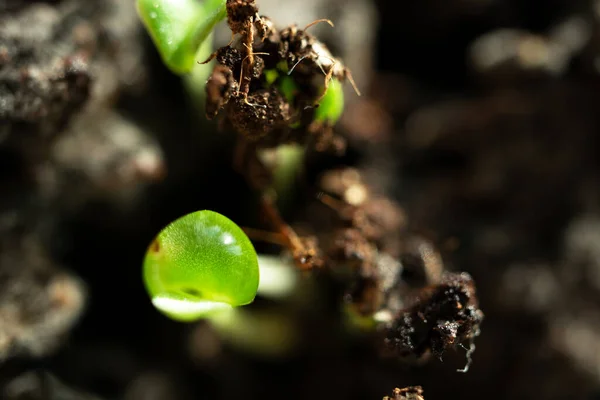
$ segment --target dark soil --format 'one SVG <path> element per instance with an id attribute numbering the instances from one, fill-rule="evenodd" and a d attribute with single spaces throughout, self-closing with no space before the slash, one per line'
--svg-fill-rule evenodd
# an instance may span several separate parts
<path id="1" fill-rule="evenodd" d="M 336 126 L 310 126 L 319 93 L 312 78 L 326 76 L 310 62 L 297 64 L 301 94 L 292 105 L 276 88 L 264 89 L 263 72 L 285 58 L 291 66 L 310 50 L 297 44 L 314 44 L 321 30 L 304 30 L 266 19 L 250 27 L 246 21 L 257 13 L 251 1 L 238 0 L 227 25 L 237 33 L 265 38 L 249 59 L 237 42 L 222 49 L 207 88 L 207 109 L 196 109 L 183 82 L 165 69 L 138 20 L 132 2 L 116 0 L 0 1 L 0 398 L 5 399 L 381 399 L 595 399 L 600 397 L 600 174 L 598 142 L 600 91 L 600 17 L 592 0 L 514 1 L 375 2 L 379 13 L 376 44 L 376 65 L 369 82 L 356 82 L 363 94 L 357 97 L 347 79 L 345 114 Z M 183 214 L 202 209 L 217 210 L 242 226 L 278 232 L 285 246 L 256 241 L 257 251 L 274 254 L 290 253 L 307 286 L 286 302 L 259 298 L 251 307 L 292 321 L 299 339 L 290 352 L 273 357 L 223 340 L 208 323 L 182 324 L 166 319 L 152 307 L 141 281 L 141 260 L 153 237 L 164 225 Z M 290 141 L 307 144 L 305 164 L 285 204 L 275 203 L 262 192 L 273 182 L 256 151 Z M 363 331 L 347 323 L 377 314 L 379 325 Z M 329 38 L 331 51 L 345 46 Z"/>

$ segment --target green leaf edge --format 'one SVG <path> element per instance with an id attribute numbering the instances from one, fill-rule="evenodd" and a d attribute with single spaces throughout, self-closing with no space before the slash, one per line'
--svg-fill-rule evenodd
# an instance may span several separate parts
<path id="1" fill-rule="evenodd" d="M 146 30 L 150 36 L 164 63 L 173 73 L 180 75 L 188 74 L 194 67 L 199 49 L 206 39 L 210 37 L 215 25 L 226 17 L 226 0 L 208 0 L 202 3 L 192 0 L 136 0 L 136 6 L 138 14 Z M 178 33 L 173 28 L 173 24 L 184 24 L 177 38 L 173 33 Z M 175 15 L 174 12 L 182 13 L 183 10 L 188 15 Z M 174 43 L 167 42 L 169 36 Z M 180 3 L 178 8 L 174 6 L 176 2 Z M 159 13 L 153 17 L 152 13 Z"/>

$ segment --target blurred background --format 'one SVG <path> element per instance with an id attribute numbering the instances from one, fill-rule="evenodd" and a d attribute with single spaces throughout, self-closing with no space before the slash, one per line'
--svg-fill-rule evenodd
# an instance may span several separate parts
<path id="1" fill-rule="evenodd" d="M 423 385 L 425 399 L 600 399 L 600 113 L 600 2 L 592 0 L 377 0 L 257 0 L 261 11 L 282 27 L 296 22 L 300 27 L 322 17 L 333 20 L 335 29 L 320 23 L 313 32 L 346 62 L 364 96 L 357 97 L 346 84 L 346 111 L 335 129 L 349 140 L 346 156 L 321 156 L 311 167 L 312 175 L 336 166 L 360 167 L 369 181 L 403 207 L 410 230 L 426 237 L 438 246 L 447 269 L 471 273 L 485 317 L 469 373 L 457 373 L 466 360 L 461 349 L 416 365 L 380 358 L 359 336 L 348 332 L 338 316 L 338 299 L 323 289 L 302 307 L 256 301 L 276 318 L 284 318 L 297 339 L 291 351 L 269 355 L 225 341 L 208 323 L 183 324 L 170 321 L 153 309 L 141 281 L 141 262 L 148 243 L 164 225 L 185 213 L 206 208 L 221 212 L 242 226 L 254 226 L 258 217 L 252 191 L 231 166 L 235 135 L 206 120 L 198 103 L 203 81 L 183 80 L 166 70 L 137 18 L 133 0 L 0 0 L 0 398 L 5 399 L 380 399 L 397 387 Z M 226 44 L 230 36 L 224 23 L 215 36 L 216 44 Z M 291 223 L 304 224 L 302 211 L 285 215 Z"/>

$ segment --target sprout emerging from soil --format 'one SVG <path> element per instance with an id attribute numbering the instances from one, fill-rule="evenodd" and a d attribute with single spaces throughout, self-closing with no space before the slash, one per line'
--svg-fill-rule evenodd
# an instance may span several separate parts
<path id="1" fill-rule="evenodd" d="M 306 30 L 318 23 L 334 24 L 326 19 L 317 20 L 301 29 L 294 25 L 278 30 L 269 18 L 261 15 L 254 0 L 208 0 L 202 3 L 192 0 L 137 0 L 138 13 L 164 62 L 171 71 L 181 75 L 191 73 L 200 47 L 210 36 L 216 24 L 226 18 L 232 33 L 231 42 L 214 52 L 202 65 L 216 58 L 217 62 L 206 84 L 206 117 L 211 119 L 222 113 L 229 125 L 251 144 L 249 152 L 255 147 L 266 148 L 293 143 L 312 144 L 319 150 L 333 149 L 340 152 L 344 147 L 342 139 L 333 134 L 332 128 L 342 114 L 344 103 L 341 81 L 348 80 L 359 94 L 349 69 L 328 50 L 327 46 Z"/>
<path id="2" fill-rule="evenodd" d="M 349 69 L 344 66 L 341 60 L 335 58 L 324 44 L 307 31 L 315 23 L 327 23 L 333 27 L 333 22 L 326 19 L 318 20 L 301 29 L 294 25 L 278 30 L 269 18 L 260 14 L 254 0 L 227 0 L 228 24 L 233 34 L 231 42 L 213 53 L 204 63 L 216 59 L 217 63 L 206 85 L 207 96 L 206 115 L 210 120 L 222 112 L 231 127 L 241 134 L 243 140 L 258 148 L 268 148 L 291 143 L 312 144 L 319 150 L 332 149 L 341 150 L 340 141 L 332 132 L 332 128 L 342 114 L 344 103 L 342 88 L 340 82 L 348 80 L 359 94 Z"/>
<path id="3" fill-rule="evenodd" d="M 267 17 L 260 14 L 255 0 L 208 0 L 203 7 L 191 0 L 138 0 L 138 9 L 165 62 L 175 73 L 190 72 L 199 46 L 220 19 L 226 19 L 232 34 L 230 42 L 214 52 L 200 64 L 216 61 L 205 87 L 205 111 L 207 119 L 221 118 L 221 127 L 238 132 L 233 166 L 259 195 L 260 212 L 273 230 L 257 236 L 285 247 L 299 272 L 320 271 L 329 274 L 344 287 L 344 305 L 350 320 L 370 331 L 376 331 L 381 355 L 408 360 L 418 360 L 432 355 L 441 358 L 447 349 L 461 347 L 466 350 L 467 363 L 461 372 L 468 371 L 484 314 L 479 308 L 474 282 L 469 275 L 446 271 L 439 255 L 432 245 L 405 231 L 406 223 L 402 209 L 385 195 L 375 193 L 354 174 L 356 179 L 338 179 L 336 172 L 319 190 L 318 201 L 335 214 L 338 221 L 323 231 L 308 229 L 302 237 L 280 214 L 276 200 L 301 164 L 302 153 L 290 152 L 277 172 L 277 162 L 269 162 L 269 155 L 287 147 L 344 153 L 345 141 L 332 130 L 344 110 L 342 83 L 348 81 L 360 96 L 351 73 L 309 30 L 316 23 L 334 24 L 326 19 L 319 19 L 302 28 L 292 25 L 280 29 Z M 270 341 L 264 333 L 247 334 L 252 324 L 239 324 L 233 313 L 215 312 L 250 303 L 259 289 L 257 256 L 249 240 L 236 225 L 219 214 L 203 211 L 182 218 L 166 228 L 149 248 L 144 268 L 146 284 L 156 307 L 172 318 L 189 321 L 208 316 L 222 330 L 234 334 L 236 340 L 253 343 L 256 337 Z M 422 399 L 422 389 L 415 387 L 393 393 L 396 399 Z M 413 285 L 403 272 L 412 270 L 425 279 Z M 283 282 L 264 278 L 264 282 Z M 186 8 L 185 2 L 195 3 Z"/>
<path id="4" fill-rule="evenodd" d="M 144 282 L 153 304 L 162 314 L 178 322 L 192 322 L 203 319 L 208 320 L 223 337 L 247 351 L 257 351 L 263 355 L 283 353 L 292 348 L 297 338 L 288 318 L 249 310 L 241 310 L 240 306 L 252 303 L 257 294 L 276 299 L 290 295 L 295 289 L 297 277 L 293 268 L 287 268 L 279 257 L 257 256 L 252 244 L 240 227 L 221 214 L 206 209 L 188 214 L 172 222 L 159 233 L 147 249 L 143 266 Z"/>

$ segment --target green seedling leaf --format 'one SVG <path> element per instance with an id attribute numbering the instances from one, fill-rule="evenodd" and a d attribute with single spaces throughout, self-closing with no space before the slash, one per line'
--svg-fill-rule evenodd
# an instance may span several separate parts
<path id="1" fill-rule="evenodd" d="M 329 83 L 327 91 L 319 103 L 319 108 L 316 109 L 315 114 L 315 121 L 323 122 L 327 122 L 333 125 L 340 119 L 344 110 L 344 90 L 340 81 L 334 78 Z"/>
<path id="2" fill-rule="evenodd" d="M 279 76 L 279 72 L 275 69 L 267 69 L 265 70 L 264 71 L 265 81 L 267 86 L 271 86 L 277 80 Z"/>
<path id="3" fill-rule="evenodd" d="M 257 255 L 251 242 L 241 228 L 224 216 L 213 211 L 203 210 L 186 215 L 171 223 L 161 231 L 149 246 L 143 263 L 143 275 L 146 288 L 155 307 L 170 318 L 180 321 L 192 321 L 213 315 L 220 311 L 251 303 L 256 295 L 259 282 L 259 271 Z"/>
<path id="4" fill-rule="evenodd" d="M 284 74 L 280 79 L 279 88 L 281 92 L 289 103 L 293 103 L 295 97 L 298 92 L 298 86 L 293 78 Z"/>
<path id="5" fill-rule="evenodd" d="M 333 78 L 330 82 L 327 91 L 321 100 L 318 107 L 315 112 L 314 121 L 327 122 L 332 125 L 336 123 L 342 115 L 344 107 L 344 96 L 342 84 L 337 79 Z"/>
<path id="6" fill-rule="evenodd" d="M 208 0 L 203 3 L 195 0 L 137 0 L 137 7 L 138 13 L 145 27 L 152 39 L 165 65 L 176 74 L 184 74 L 191 71 L 196 61 L 196 54 L 200 46 L 210 35 L 215 25 L 226 17 L 226 0 Z"/>
<path id="7" fill-rule="evenodd" d="M 314 121 L 321 122 L 325 122 L 334 125 L 342 115 L 344 107 L 344 96 L 342 84 L 338 79 L 332 78 L 329 82 L 328 88 L 323 97 L 319 100 L 319 105 L 315 112 Z M 300 89 L 294 78 L 283 72 L 284 64 L 280 64 L 276 69 L 265 70 L 265 80 L 267 87 L 275 83 L 280 91 L 289 103 L 293 104 L 296 97 Z M 297 122 L 290 127 L 297 127 L 301 124 Z"/>

